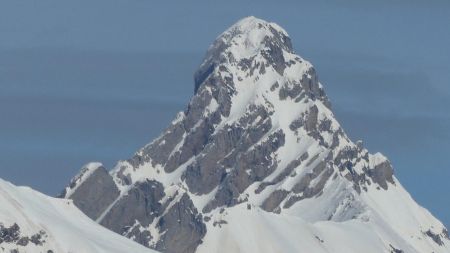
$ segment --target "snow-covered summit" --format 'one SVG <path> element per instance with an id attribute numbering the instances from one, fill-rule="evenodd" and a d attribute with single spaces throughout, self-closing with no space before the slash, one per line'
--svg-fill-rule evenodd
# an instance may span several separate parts
<path id="1" fill-rule="evenodd" d="M 447 231 L 441 223 L 414 202 L 395 177 L 390 161 L 381 154 L 372 155 L 361 143 L 350 140 L 332 112 L 329 100 L 312 64 L 294 53 L 287 33 L 277 25 L 249 16 L 229 28 L 213 42 L 195 76 L 195 93 L 187 106 L 157 139 L 137 151 L 132 158 L 119 162 L 112 171 L 86 179 L 70 198 L 86 213 L 101 224 L 144 245 L 165 252 L 297 252 L 302 249 L 312 252 L 449 252 L 450 244 Z M 286 234 L 281 234 L 283 230 L 302 235 L 305 241 L 295 239 Z M 251 243 L 255 234 L 261 234 L 261 242 Z M 108 201 L 97 201 L 101 196 L 108 196 Z M 288 224 L 296 224 L 302 228 L 292 229 Z"/>
<path id="2" fill-rule="evenodd" d="M 233 57 L 238 60 L 244 58 L 249 58 L 255 55 L 260 51 L 267 47 L 269 42 L 274 44 L 281 49 L 291 52 L 293 50 L 291 42 L 287 32 L 276 24 L 272 23 L 251 16 L 240 20 L 229 28 L 219 36 L 216 39 L 210 47 L 207 54 L 212 56 L 216 54 L 225 53 L 224 48 L 221 48 L 220 45 L 225 45 L 231 48 L 227 52 L 233 53 Z M 207 56 L 205 60 L 209 60 Z"/>
<path id="3" fill-rule="evenodd" d="M 232 26 L 219 36 L 216 39 L 209 48 L 203 61 L 195 75 L 195 91 L 199 86 L 212 71 L 222 72 L 223 76 L 230 74 L 230 65 L 244 71 L 250 70 L 253 73 L 256 68 L 261 72 L 265 72 L 265 67 L 273 67 L 280 75 L 286 66 L 286 64 L 293 64 L 293 60 L 303 61 L 299 56 L 291 54 L 293 53 L 291 41 L 287 33 L 280 27 L 274 23 L 270 23 L 254 17 L 248 17 L 241 20 Z"/>
<path id="4" fill-rule="evenodd" d="M 286 37 L 289 34 L 281 27 L 278 24 L 261 19 L 254 16 L 248 16 L 243 18 L 235 23 L 223 32 L 218 38 L 225 36 L 227 34 L 238 34 L 236 33 L 245 34 L 253 33 L 256 31 L 262 31 L 268 34 L 272 33 L 273 36 L 273 31 L 276 31 L 278 33 L 283 33 Z"/>

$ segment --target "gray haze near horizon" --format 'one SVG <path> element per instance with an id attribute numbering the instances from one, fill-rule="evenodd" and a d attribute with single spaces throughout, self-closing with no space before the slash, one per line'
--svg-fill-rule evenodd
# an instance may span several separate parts
<path id="1" fill-rule="evenodd" d="M 100 161 L 110 168 L 120 159 L 127 159 L 139 148 L 154 139 L 185 106 L 193 93 L 193 74 L 208 46 L 218 34 L 242 17 L 252 15 L 278 23 L 290 33 L 296 52 L 314 64 L 329 96 L 338 119 L 352 140 L 362 139 L 371 152 L 382 152 L 392 161 L 398 178 L 416 200 L 449 226 L 450 222 L 450 162 L 448 158 L 450 147 L 450 1 L 377 1 L 370 3 L 355 1 L 321 1 L 313 3 L 298 1 L 203 1 L 189 2 L 130 0 L 26 1 L 4 0 L 0 2 L 0 177 L 20 185 L 27 185 L 51 195 L 58 193 L 82 165 L 90 161 Z"/>

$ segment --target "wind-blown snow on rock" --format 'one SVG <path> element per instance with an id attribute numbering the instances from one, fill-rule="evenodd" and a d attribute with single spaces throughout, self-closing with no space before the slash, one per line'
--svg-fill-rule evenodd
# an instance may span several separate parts
<path id="1" fill-rule="evenodd" d="M 330 102 L 312 64 L 295 54 L 288 34 L 280 26 L 249 16 L 229 28 L 213 42 L 195 76 L 194 95 L 187 106 L 158 138 L 138 151 L 132 158 L 119 162 L 111 172 L 96 177 L 115 184 L 96 184 L 96 180 L 76 180 L 67 197 L 74 199 L 74 203 L 91 203 L 89 207 L 77 205 L 93 219 L 108 228 L 151 248 L 166 252 L 334 252 L 450 252 L 450 243 L 447 231 L 430 213 L 416 204 L 395 177 L 390 162 L 381 154 L 370 154 L 360 142 L 355 143 L 350 140 L 333 115 Z M 92 188 L 115 196 L 105 203 L 95 205 L 95 197 L 76 192 L 92 192 Z"/>
<path id="2" fill-rule="evenodd" d="M 91 220 L 76 207 L 71 200 L 53 198 L 35 191 L 27 187 L 18 187 L 0 179 L 0 252 L 32 253 L 36 252 L 51 253 L 68 253 L 72 252 L 95 253 L 110 253 L 139 252 L 146 253 L 156 252 L 140 245 L 128 239 L 110 231 Z"/>

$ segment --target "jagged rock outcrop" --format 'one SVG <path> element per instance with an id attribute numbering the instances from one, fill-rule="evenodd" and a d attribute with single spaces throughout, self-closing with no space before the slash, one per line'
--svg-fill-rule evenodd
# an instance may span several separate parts
<path id="1" fill-rule="evenodd" d="M 195 74 L 194 94 L 187 107 L 156 140 L 142 148 L 130 159 L 119 162 L 110 174 L 120 194 L 115 194 L 115 188 L 109 184 L 108 188 L 116 198 L 93 207 L 84 207 L 82 202 L 95 204 L 95 196 L 75 197 L 80 190 L 99 187 L 92 185 L 96 180 L 87 179 L 69 195 L 82 210 L 96 218 L 99 223 L 148 247 L 167 252 L 187 253 L 200 252 L 222 252 L 213 247 L 221 234 L 230 239 L 224 247 L 223 252 L 240 252 L 240 248 L 247 248 L 243 252 L 273 252 L 275 248 L 248 248 L 239 241 L 261 231 L 248 232 L 237 239 L 228 228 L 239 226 L 237 210 L 248 222 L 260 219 L 262 225 L 268 215 L 282 224 L 286 218 L 303 227 L 297 233 L 313 230 L 318 234 L 305 234 L 305 238 L 312 238 L 311 245 L 317 245 L 311 252 L 341 252 L 334 248 L 337 242 L 319 226 L 311 225 L 319 221 L 325 224 L 343 224 L 356 223 L 375 238 L 379 238 L 377 246 L 366 250 L 418 252 L 424 249 L 447 253 L 450 245 L 440 222 L 422 211 L 403 189 L 394 176 L 390 162 L 381 154 L 370 154 L 360 142 L 354 143 L 347 136 L 333 115 L 329 100 L 313 66 L 295 53 L 288 35 L 280 26 L 249 16 L 238 22 L 219 36 L 208 50 L 204 60 Z M 400 198 L 403 202 L 402 208 L 408 218 L 398 219 L 392 207 Z M 342 239 L 356 235 L 350 230 L 334 235 Z M 291 251 L 302 242 L 287 241 Z M 433 234 L 421 232 L 424 227 L 431 229 Z M 360 252 L 355 247 L 342 252 Z M 411 238 L 422 238 L 420 244 Z M 443 243 L 436 242 L 437 234 Z M 363 239 L 354 244 L 364 244 Z M 401 234 L 408 230 L 408 237 Z M 97 210 L 105 210 L 99 216 Z"/>

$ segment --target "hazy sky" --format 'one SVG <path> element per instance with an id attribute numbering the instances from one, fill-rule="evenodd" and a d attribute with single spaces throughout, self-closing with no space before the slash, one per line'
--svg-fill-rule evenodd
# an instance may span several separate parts
<path id="1" fill-rule="evenodd" d="M 193 74 L 207 48 L 217 35 L 240 18 L 251 15 L 276 22 L 287 30 L 298 53 L 315 65 L 339 120 L 352 139 L 362 139 L 371 152 L 381 151 L 392 161 L 398 178 L 415 199 L 449 226 L 450 222 L 450 159 L 450 1 L 372 1 L 316 1 L 309 3 L 298 1 L 190 1 L 110 0 L 53 0 L 1 0 L 0 5 L 0 177 L 21 185 L 27 185 L 52 195 L 58 193 L 83 164 L 92 161 L 101 161 L 110 168 L 117 160 L 129 158 L 136 150 L 156 137 L 193 94 Z"/>

